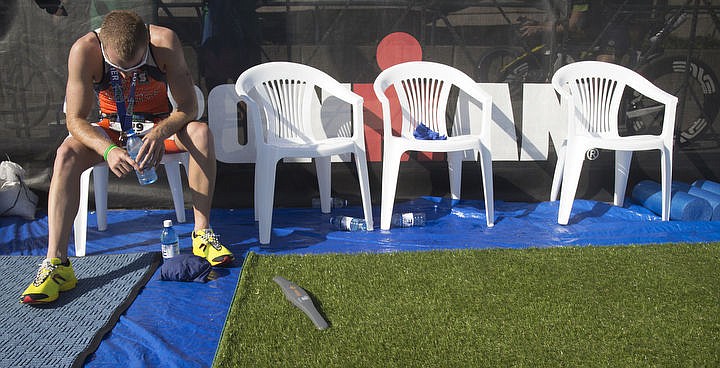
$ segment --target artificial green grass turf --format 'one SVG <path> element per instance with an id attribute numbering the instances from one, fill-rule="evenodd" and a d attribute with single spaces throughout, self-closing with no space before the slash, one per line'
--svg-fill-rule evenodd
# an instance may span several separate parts
<path id="1" fill-rule="evenodd" d="M 525 366 L 529 367 L 588 366 L 720 366 L 720 243 L 612 247 L 572 247 L 513 250 L 502 249 L 388 253 L 383 254 L 267 256 L 248 254 L 215 358 L 213 367 L 461 367 Z M 306 289 L 331 326 L 320 332 L 304 314 L 285 299 L 278 285 L 271 280 L 278 274 Z"/>

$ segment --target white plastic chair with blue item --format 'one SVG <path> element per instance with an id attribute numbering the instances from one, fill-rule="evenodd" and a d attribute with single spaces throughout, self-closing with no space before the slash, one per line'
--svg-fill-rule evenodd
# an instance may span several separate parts
<path id="1" fill-rule="evenodd" d="M 86 252 L 88 201 L 90 174 L 94 175 L 93 180 L 98 231 L 105 231 L 107 227 L 107 192 L 109 173 L 109 168 L 106 162 L 102 162 L 82 172 L 80 180 L 80 189 L 79 208 L 74 221 L 74 240 L 76 256 L 84 256 Z M 186 221 L 183 190 L 180 172 L 180 163 L 184 167 L 187 175 L 189 160 L 189 152 L 180 152 L 164 155 L 161 163 L 165 168 L 173 200 L 177 222 L 182 224 Z M 196 119 L 200 119 L 204 113 L 205 105 L 204 95 L 198 86 L 194 86 L 197 102 L 197 114 Z M 176 107 L 176 103 L 168 89 L 168 96 L 172 105 Z"/>
<path id="2" fill-rule="evenodd" d="M 288 62 L 270 62 L 250 68 L 239 76 L 235 87 L 240 100 L 246 102 L 248 113 L 248 125 L 252 125 L 257 148 L 255 172 L 254 196 L 255 220 L 259 222 L 259 240 L 262 245 L 270 242 L 277 162 L 284 158 L 313 158 L 317 171 L 322 213 L 329 213 L 331 197 L 331 156 L 346 153 L 353 153 L 357 170 L 366 224 L 369 231 L 373 229 L 371 201 L 365 149 L 363 115 L 363 99 L 327 74 L 315 68 L 301 64 Z M 321 103 L 318 94 L 318 90 L 351 106 L 352 129 L 349 136 L 328 137 L 321 118 L 313 108 Z"/>
<path id="3" fill-rule="evenodd" d="M 418 61 L 398 64 L 388 68 L 379 74 L 374 83 L 374 91 L 382 105 L 383 117 L 383 163 L 381 217 L 381 229 L 386 230 L 390 228 L 401 157 L 406 151 L 437 152 L 446 152 L 449 171 L 450 191 L 453 199 L 460 199 L 461 187 L 462 164 L 466 151 L 472 150 L 472 159 L 476 159 L 479 152 L 485 201 L 487 226 L 494 227 L 494 215 L 491 141 L 491 125 L 492 97 L 484 91 L 468 76 L 456 68 L 433 62 Z M 393 133 L 390 103 L 387 93 L 392 87 L 397 95 L 401 110 L 402 126 L 398 136 Z M 446 136 L 447 140 L 428 140 L 416 139 L 413 134 L 420 122 L 439 134 Z M 479 132 L 470 131 L 470 108 L 481 108 L 481 127 Z M 454 113 L 451 134 L 448 134 L 446 115 L 449 107 Z M 453 86 L 459 90 L 457 102 L 454 106 L 448 106 Z"/>
<path id="4" fill-rule="evenodd" d="M 633 151 L 660 150 L 661 156 L 662 219 L 667 222 L 670 210 L 673 146 L 673 138 L 678 98 L 659 88 L 638 73 L 619 65 L 595 61 L 574 62 L 561 68 L 552 77 L 552 86 L 560 94 L 563 108 L 567 108 L 568 134 L 566 141 L 558 151 L 558 160 L 552 184 L 550 200 L 555 201 L 560 191 L 558 223 L 564 225 L 568 223 L 586 153 L 590 148 L 615 150 L 615 164 L 614 205 L 623 206 Z M 619 132 L 619 118 L 621 110 L 623 94 L 629 87 L 640 94 L 655 101 L 664 106 L 664 112 L 655 112 L 662 115 L 662 128 L 660 134 L 650 134 L 621 136 Z"/>

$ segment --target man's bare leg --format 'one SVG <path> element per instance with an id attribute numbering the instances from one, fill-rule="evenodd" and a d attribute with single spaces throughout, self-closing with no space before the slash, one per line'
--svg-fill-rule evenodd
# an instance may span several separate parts
<path id="1" fill-rule="evenodd" d="M 47 258 L 59 258 L 63 261 L 67 260 L 69 239 L 73 223 L 79 207 L 80 176 L 86 169 L 102 161 L 102 157 L 73 138 L 69 136 L 57 150 L 49 192 L 48 203 L 48 226 L 49 230 Z"/>
<path id="2" fill-rule="evenodd" d="M 102 159 L 99 155 L 70 136 L 58 148 L 53 170 L 48 201 L 48 247 L 46 259 L 42 263 L 33 280 L 21 295 L 20 302 L 28 304 L 47 303 L 55 300 L 59 297 L 59 293 L 75 288 L 77 281 L 73 268 L 68 259 L 68 246 L 70 233 L 79 205 L 79 185 L 81 173 Z"/>
<path id="3" fill-rule="evenodd" d="M 188 182 L 191 188 L 195 223 L 192 236 L 193 242 L 193 254 L 207 259 L 212 266 L 222 266 L 232 264 L 234 257 L 231 252 L 221 244 L 217 236 L 212 230 L 210 223 L 210 214 L 216 178 L 216 161 L 212 134 L 207 124 L 199 122 L 191 122 L 183 129 L 177 133 L 177 145 L 190 153 Z"/>
<path id="4" fill-rule="evenodd" d="M 213 137 L 207 124 L 199 122 L 191 122 L 183 129 L 177 133 L 177 143 L 180 148 L 189 152 L 190 156 L 188 172 L 188 180 L 192 195 L 193 208 L 195 221 L 195 225 L 194 230 L 200 230 L 210 228 L 210 213 L 216 178 L 216 161 Z"/>

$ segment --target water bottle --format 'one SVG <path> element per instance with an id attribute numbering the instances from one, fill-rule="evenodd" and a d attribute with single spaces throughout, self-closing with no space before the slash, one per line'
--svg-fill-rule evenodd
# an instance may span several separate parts
<path id="1" fill-rule="evenodd" d="M 405 227 L 424 226 L 426 219 L 425 213 L 415 213 L 409 212 L 407 213 L 397 213 L 393 214 L 391 220 L 391 224 L 395 227 Z"/>
<path id="2" fill-rule="evenodd" d="M 161 249 L 163 258 L 171 258 L 175 256 L 180 254 L 179 245 L 179 240 L 177 235 L 172 225 L 172 220 L 164 220 L 163 225 L 163 230 L 161 234 Z"/>
<path id="3" fill-rule="evenodd" d="M 127 132 L 127 140 L 126 145 L 128 153 L 133 160 L 135 160 L 141 147 L 143 143 L 142 139 L 132 130 L 129 132 Z M 136 172 L 138 180 L 141 185 L 145 185 L 154 183 L 157 179 L 157 174 L 154 167 L 148 167 L 150 168 L 145 168 L 143 172 L 137 171 Z"/>
<path id="4" fill-rule="evenodd" d="M 347 207 L 348 203 L 347 200 L 340 198 L 334 197 L 330 197 L 331 203 L 331 208 L 342 208 Z M 312 198 L 312 207 L 315 208 L 320 208 L 321 206 L 321 201 L 319 197 L 314 197 L 316 198 Z"/>
<path id="5" fill-rule="evenodd" d="M 364 219 L 357 218 L 345 216 L 336 216 L 330 218 L 330 223 L 333 228 L 338 230 L 347 231 L 366 231 L 367 227 L 366 223 Z"/>

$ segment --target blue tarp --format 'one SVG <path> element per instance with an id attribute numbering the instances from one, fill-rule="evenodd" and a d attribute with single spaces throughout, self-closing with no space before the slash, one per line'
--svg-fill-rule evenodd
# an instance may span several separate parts
<path id="1" fill-rule="evenodd" d="M 252 209 L 227 210 L 215 208 L 212 212 L 212 223 L 222 242 L 234 252 L 238 259 L 233 267 L 216 269 L 216 279 L 207 283 L 160 281 L 159 270 L 87 362 L 88 367 L 124 366 L 129 367 L 210 367 L 239 276 L 244 255 L 250 250 L 266 254 L 380 252 L 470 248 L 515 248 L 581 245 L 613 245 L 720 241 L 720 221 L 683 222 L 679 221 L 662 222 L 659 217 L 644 207 L 630 203 L 623 208 L 593 201 L 575 200 L 569 226 L 556 224 L 558 202 L 526 203 L 496 202 L 495 227 L 487 228 L 483 201 L 451 201 L 447 199 L 428 197 L 395 205 L 395 212 L 425 212 L 428 221 L 426 226 L 413 228 L 394 228 L 389 231 L 345 232 L 332 230 L 329 223 L 330 216 L 312 208 L 288 208 L 274 210 L 272 243 L 260 248 Z M 108 231 L 97 232 L 94 212 L 89 217 L 87 255 L 155 251 L 160 251 L 159 237 L 164 219 L 174 219 L 174 210 L 114 210 L 108 213 Z M 45 255 L 47 240 L 47 216 L 41 215 L 36 221 L 28 221 L 15 217 L 0 217 L 0 255 Z M 181 251 L 190 254 L 192 223 L 174 224 L 181 239 Z M 333 210 L 333 215 L 363 216 L 361 208 L 357 206 Z M 379 227 L 379 207 L 375 207 L 374 218 Z"/>

